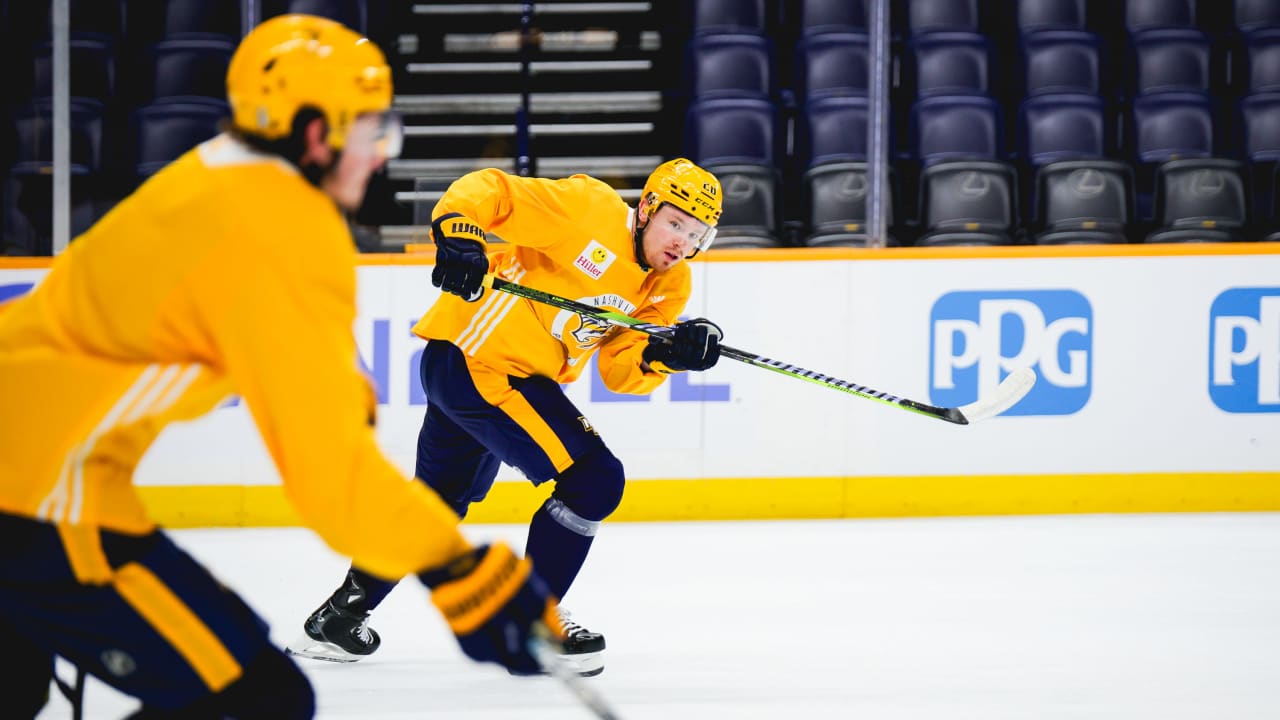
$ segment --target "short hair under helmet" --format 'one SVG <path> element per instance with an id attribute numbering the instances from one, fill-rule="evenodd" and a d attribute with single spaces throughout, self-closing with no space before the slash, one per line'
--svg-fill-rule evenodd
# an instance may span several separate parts
<path id="1" fill-rule="evenodd" d="M 288 14 L 265 20 L 244 37 L 231 59 L 227 75 L 227 91 L 235 130 L 271 141 L 289 136 L 295 116 L 302 107 L 311 107 L 322 113 L 328 124 L 327 144 L 336 149 L 344 148 L 352 121 L 363 113 L 384 113 L 392 103 L 392 76 L 383 53 L 373 42 L 333 20 L 304 14 Z"/>

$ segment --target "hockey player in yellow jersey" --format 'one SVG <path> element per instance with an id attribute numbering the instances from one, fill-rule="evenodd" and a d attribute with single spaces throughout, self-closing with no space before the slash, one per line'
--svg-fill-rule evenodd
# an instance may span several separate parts
<path id="1" fill-rule="evenodd" d="M 429 404 L 419 438 L 416 473 L 462 518 L 470 504 L 484 498 L 502 461 L 519 470 L 535 484 L 555 479 L 555 492 L 533 515 L 525 551 L 556 597 L 564 596 L 584 562 L 598 527 L 623 498 L 623 466 L 559 387 L 578 378 L 593 353 L 604 384 L 616 393 L 649 394 L 671 373 L 712 368 L 719 356 L 720 329 L 705 318 L 678 322 L 691 292 L 690 270 L 684 260 L 710 247 L 721 210 L 721 187 L 716 178 L 686 158 L 663 163 L 650 176 L 633 211 L 608 184 L 581 174 L 564 179 L 521 178 L 488 168 L 455 180 L 434 209 L 433 233 L 438 253 L 431 281 L 446 291 L 413 329 L 426 341 L 420 375 Z M 300 654 L 351 661 L 376 650 L 377 642 L 349 642 L 338 648 L 314 643 L 325 620 L 339 609 L 364 618 L 394 586 L 353 567 L 340 587 L 304 624 L 306 635 L 291 647 Z M 581 302 L 620 311 L 650 323 L 675 326 L 674 343 L 599 325 L 590 319 L 482 288 L 483 275 L 489 273 Z M 584 676 L 603 670 L 604 637 L 566 619 L 566 656 Z M 486 233 L 505 239 L 507 245 L 487 246 Z"/>
<path id="2" fill-rule="evenodd" d="M 268 20 L 247 34 L 231 60 L 227 81 L 232 116 L 226 132 L 188 152 L 143 184 L 57 258 L 42 283 L 30 294 L 5 304 L 0 321 L 0 632 L 19 659 L 0 681 L 6 717 L 32 717 L 46 701 L 56 653 L 141 702 L 146 718 L 308 718 L 314 714 L 313 689 L 294 662 L 271 644 L 265 625 L 248 606 L 182 551 L 149 519 L 131 482 L 134 469 L 157 434 L 169 423 L 202 415 L 233 393 L 244 399 L 283 479 L 283 490 L 304 524 L 364 569 L 385 577 L 419 576 L 469 656 L 525 673 L 538 669 L 526 643 L 532 632 L 561 632 L 554 600 L 527 561 L 502 544 L 474 547 L 458 532 L 454 512 L 423 484 L 410 482 L 377 449 L 372 426 L 376 405 L 358 368 L 352 326 L 355 316 L 355 248 L 341 212 L 359 206 L 371 174 L 398 151 L 398 122 L 391 113 L 391 72 L 377 47 L 334 21 L 292 14 Z M 359 622 L 329 629 L 361 635 Z"/>

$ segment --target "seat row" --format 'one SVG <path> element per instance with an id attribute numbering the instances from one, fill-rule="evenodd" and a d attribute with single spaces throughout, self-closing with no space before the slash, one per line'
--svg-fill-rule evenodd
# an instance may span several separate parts
<path id="1" fill-rule="evenodd" d="M 911 106 L 909 143 L 897 157 L 927 165 L 954 159 L 1014 160 L 1037 166 L 1066 159 L 1118 157 L 1132 163 L 1158 163 L 1186 157 L 1232 156 L 1238 148 L 1240 159 L 1255 163 L 1280 162 L 1280 93 L 1251 94 L 1240 103 L 1238 121 L 1222 122 L 1210 98 L 1188 93 L 1161 93 L 1138 98 L 1122 113 L 1095 96 L 1080 94 L 1056 94 L 1031 97 L 1021 104 L 1014 148 L 1008 147 L 1000 106 L 990 98 L 979 96 L 940 96 L 923 98 Z M 703 161 L 727 160 L 779 165 L 788 154 L 803 168 L 838 159 L 865 159 L 867 152 L 868 101 L 861 96 L 818 97 L 802 107 L 791 145 L 777 104 L 757 98 L 714 98 L 696 101 L 688 107 L 685 136 L 686 150 Z M 1229 143 L 1224 137 L 1239 133 L 1238 143 Z"/>
<path id="2" fill-rule="evenodd" d="M 1123 188 L 1123 213 L 1092 216 L 1076 228 L 1082 230 L 1100 222 L 1115 226 L 1110 242 L 1146 228 L 1173 227 L 1189 216 L 1167 197 L 1168 176 L 1182 167 L 1240 178 L 1229 185 L 1242 191 L 1236 220 L 1219 222 L 1237 228 L 1241 237 L 1256 235 L 1256 229 L 1276 223 L 1272 180 L 1263 161 L 1280 160 L 1280 96 L 1268 98 L 1269 108 L 1259 109 L 1257 135 L 1267 135 L 1274 144 L 1254 147 L 1256 167 L 1216 154 L 1210 127 L 1207 137 L 1185 129 L 1186 118 L 1141 105 L 1135 122 L 1141 144 L 1126 162 L 1115 159 L 1101 102 L 1091 96 L 1045 95 L 1031 98 L 1024 104 L 1020 134 L 1023 150 L 1012 158 L 1003 152 L 999 117 L 992 99 L 975 96 L 923 98 L 913 107 L 913 152 L 894 163 L 899 187 L 919 187 L 919 214 L 897 211 L 898 225 L 917 222 L 924 235 L 947 229 L 929 209 L 943 178 L 965 177 L 957 186 L 975 197 L 1003 196 L 997 233 L 1009 237 L 1017 230 L 1064 229 L 1050 180 L 1071 169 L 1083 193 L 1099 187 Z M 821 225 L 865 225 L 850 188 L 865 188 L 867 101 L 860 96 L 817 98 L 806 105 L 788 146 L 776 104 L 752 98 L 716 98 L 695 102 L 688 110 L 685 149 L 698 162 L 728 174 L 725 223 L 741 245 L 776 245 L 790 189 L 804 185 L 798 212 L 811 245 L 815 235 L 830 235 Z M 832 188 L 843 188 L 852 205 L 842 216 L 821 199 L 841 195 Z M 1152 103 L 1173 101 L 1169 94 L 1149 96 Z M 732 203 L 735 187 L 744 200 Z M 839 242 L 857 243 L 857 237 L 842 237 Z M 799 186 L 782 178 L 804 179 Z M 1021 194 L 1025 203 L 1013 202 Z"/>
<path id="3" fill-rule="evenodd" d="M 901 94 L 908 98 L 961 94 L 989 95 L 1013 103 L 1028 95 L 1068 92 L 1093 94 L 1116 100 L 1163 92 L 1197 92 L 1216 95 L 1273 92 L 1280 90 L 1280 29 L 1259 30 L 1245 37 L 1239 53 L 1216 52 L 1210 35 L 1196 28 L 1167 28 L 1140 31 L 1127 43 L 1128 56 L 1119 79 L 1107 77 L 1102 68 L 1113 67 L 1097 34 L 1083 30 L 1038 30 L 1019 35 L 1019 62 L 1006 79 L 996 72 L 992 42 L 987 36 L 972 32 L 932 32 L 913 37 L 904 56 L 905 72 L 900 74 Z M 866 94 L 870 45 L 865 32 L 818 32 L 801 38 L 795 47 L 792 78 L 780 78 L 774 41 L 762 35 L 741 32 L 696 34 L 688 43 L 685 62 L 689 98 L 737 96 L 780 97 L 780 90 L 792 89 L 799 102 L 826 94 Z"/>
<path id="4" fill-rule="evenodd" d="M 233 0 L 69 0 L 69 29 L 72 37 L 94 37 L 122 45 L 144 46 L 165 39 L 200 37 L 217 37 L 238 40 L 257 21 L 285 13 L 308 13 L 332 18 L 363 33 L 370 33 L 370 3 L 366 0 L 258 0 L 256 17 L 243 12 L 251 4 Z M 47 0 L 7 0 L 0 9 L 4 14 L 7 39 L 10 43 L 39 42 L 51 38 L 51 2 Z"/>
<path id="5" fill-rule="evenodd" d="M 245 27 L 239 0 L 72 0 L 70 49 L 72 233 L 80 233 L 142 181 L 198 143 L 216 134 L 229 112 L 226 102 L 225 76 L 232 53 Z M 0 163 L 4 176 L 1 253 L 48 254 L 51 248 L 52 78 L 49 1 L 9 2 L 3 4 L 5 52 L 13 71 L 0 110 Z M 369 21 L 366 0 L 265 0 L 258 7 L 263 18 L 286 12 L 308 12 L 325 15 L 359 28 Z"/>
<path id="6" fill-rule="evenodd" d="M 1052 29 L 1069 29 L 1135 33 L 1151 29 L 1200 27 L 1246 33 L 1280 26 L 1280 7 L 1272 0 L 909 0 L 903 3 L 893 2 L 894 32 L 907 37 L 932 32 L 981 32 L 993 30 L 996 24 L 1002 30 L 1011 17 L 1015 32 Z M 797 0 L 785 2 L 766 0 L 700 0 L 690 4 L 688 23 L 694 33 L 749 32 L 776 34 L 781 27 L 792 26 L 802 35 L 834 31 L 865 30 L 868 25 L 870 0 Z"/>
<path id="7" fill-rule="evenodd" d="M 1005 162 L 965 160 L 940 163 L 922 170 L 918 191 L 908 199 L 918 203 L 918 222 L 908 223 L 892 212 L 903 184 L 891 173 L 886 198 L 889 245 L 932 246 L 1035 244 L 1090 244 L 1198 242 L 1280 241 L 1278 225 L 1253 223 L 1253 196 L 1259 187 L 1272 193 L 1269 204 L 1277 202 L 1277 177 L 1251 178 L 1243 164 L 1227 159 L 1174 160 L 1156 167 L 1154 221 L 1142 222 L 1135 217 L 1134 174 L 1130 165 L 1106 159 L 1061 161 L 1033 170 L 1031 196 L 1019 195 L 1023 181 L 1016 166 Z M 862 247 L 868 243 L 868 202 L 870 179 L 866 162 L 840 161 L 813 166 L 798 178 L 802 194 L 802 231 L 797 244 L 812 247 L 837 246 Z M 774 247 L 783 244 L 778 238 L 779 171 L 756 164 L 712 162 L 706 166 L 722 180 L 725 206 L 717 242 L 721 247 Z M 1021 209 L 1029 206 L 1026 219 Z"/>

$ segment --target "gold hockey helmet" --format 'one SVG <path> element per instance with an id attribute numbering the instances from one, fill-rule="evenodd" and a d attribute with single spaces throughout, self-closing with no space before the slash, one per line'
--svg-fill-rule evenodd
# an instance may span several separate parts
<path id="1" fill-rule="evenodd" d="M 722 212 L 722 190 L 720 182 L 713 174 L 684 158 L 678 158 L 663 163 L 651 173 L 642 190 L 642 196 L 646 201 L 645 213 L 650 219 L 663 204 L 670 204 L 707 225 L 707 230 L 697 244 L 695 252 L 707 250 L 715 239 L 715 227 Z"/>
<path id="2" fill-rule="evenodd" d="M 335 21 L 311 15 L 291 14 L 267 19 L 246 35 L 233 55 L 227 72 L 227 88 L 233 126 L 242 132 L 271 140 L 288 136 L 295 116 L 302 107 L 311 107 L 323 114 L 328 124 L 327 144 L 338 150 L 345 148 L 353 122 L 361 115 L 374 114 L 380 118 L 375 148 L 384 158 L 397 156 L 402 135 L 398 119 L 389 111 L 392 100 L 392 76 L 383 53 L 374 43 Z"/>

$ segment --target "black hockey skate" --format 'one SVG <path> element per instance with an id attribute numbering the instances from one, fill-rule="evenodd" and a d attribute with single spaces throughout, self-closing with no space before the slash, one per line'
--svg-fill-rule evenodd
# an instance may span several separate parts
<path id="1" fill-rule="evenodd" d="M 565 650 L 559 657 L 581 676 L 588 677 L 602 674 L 604 667 L 603 652 L 607 646 L 603 635 L 588 630 L 571 619 L 569 613 L 561 608 L 559 610 L 561 622 L 566 633 Z"/>
<path id="2" fill-rule="evenodd" d="M 357 661 L 375 652 L 380 645 L 380 638 L 377 632 L 367 626 L 369 613 L 365 605 L 365 592 L 349 573 L 342 586 L 304 622 L 304 634 L 285 648 L 287 654 L 321 660 L 344 663 Z"/>

